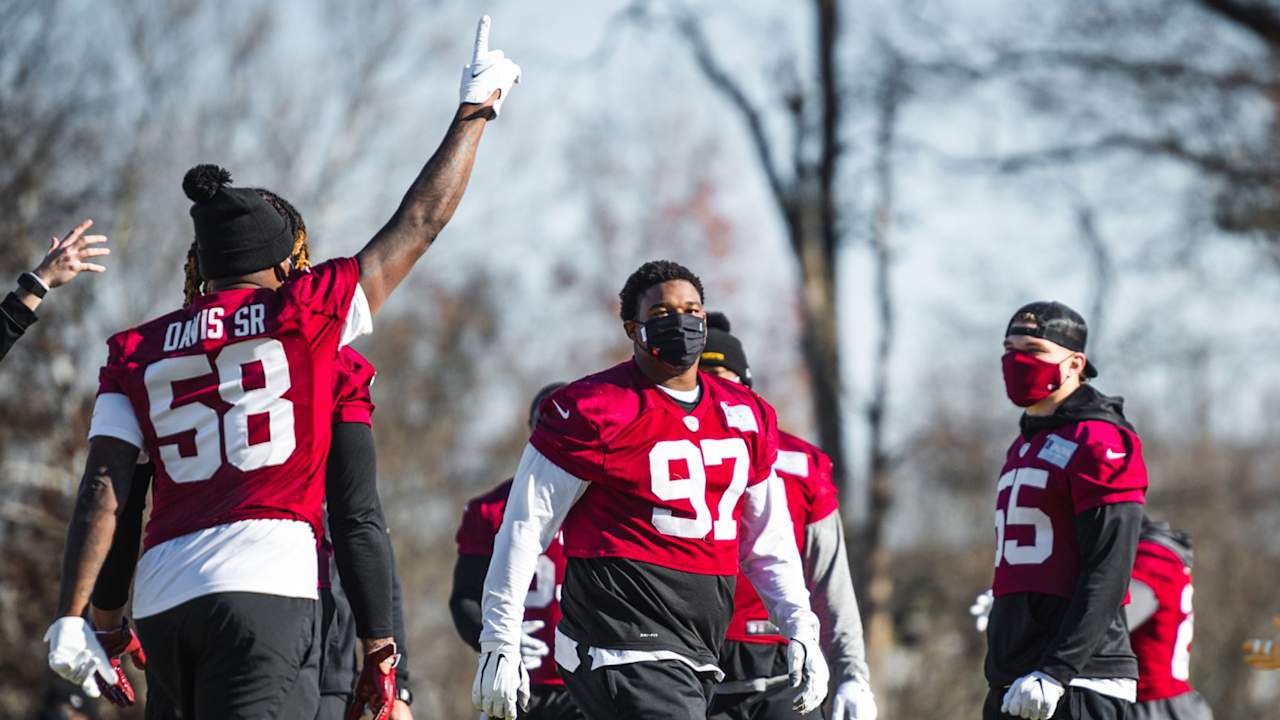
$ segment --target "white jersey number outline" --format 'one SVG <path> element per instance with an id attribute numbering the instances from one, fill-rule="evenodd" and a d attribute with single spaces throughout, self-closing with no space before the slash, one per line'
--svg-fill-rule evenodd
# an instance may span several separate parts
<path id="1" fill-rule="evenodd" d="M 150 409 L 149 414 L 157 439 L 193 432 L 194 454 L 183 458 L 176 442 L 160 444 L 159 456 L 169 477 L 176 483 L 195 483 L 209 480 L 226 462 L 243 472 L 283 464 L 296 449 L 293 403 L 282 396 L 291 388 L 288 360 L 282 342 L 273 338 L 259 338 L 225 346 L 213 360 L 207 354 L 165 358 L 147 367 L 144 378 Z M 218 411 L 196 401 L 174 406 L 174 384 L 211 375 L 221 399 L 232 406 L 219 417 Z M 251 417 L 266 416 L 269 441 L 253 444 L 249 441 Z M 264 382 L 261 387 L 245 389 L 245 366 L 260 362 Z"/>
<path id="2" fill-rule="evenodd" d="M 688 500 L 693 510 L 693 517 L 678 517 L 668 508 L 654 508 L 651 520 L 655 528 L 663 534 L 683 538 L 704 538 L 711 532 L 715 540 L 734 540 L 737 536 L 737 522 L 732 515 L 747 484 L 750 458 L 747 446 L 743 438 L 703 439 L 699 446 L 687 439 L 658 442 L 649 453 L 651 492 L 662 501 Z M 726 461 L 732 461 L 732 477 L 718 504 L 717 517 L 713 522 L 707 500 L 706 466 L 720 466 Z M 672 478 L 672 463 L 681 461 L 687 466 L 688 478 Z"/>

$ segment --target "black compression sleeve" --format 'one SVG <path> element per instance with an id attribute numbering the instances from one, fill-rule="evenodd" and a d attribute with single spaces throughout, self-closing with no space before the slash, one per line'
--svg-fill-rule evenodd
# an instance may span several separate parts
<path id="1" fill-rule="evenodd" d="M 126 604 L 139 555 L 147 493 L 150 487 L 154 469 L 153 463 L 136 465 L 128 498 L 118 515 L 111 546 L 98 575 L 91 597 L 92 606 L 105 610 L 117 610 Z"/>
<path id="2" fill-rule="evenodd" d="M 8 351 L 21 337 L 27 328 L 37 320 L 33 311 L 23 305 L 14 293 L 9 293 L 0 304 L 0 361 L 4 358 Z"/>
<path id="3" fill-rule="evenodd" d="M 392 601 L 393 633 L 397 648 L 401 656 L 395 672 L 397 687 L 409 687 L 410 682 L 409 659 L 409 651 L 407 641 L 407 634 L 404 619 L 400 578 L 394 555 L 394 550 L 390 549 L 390 554 L 392 565 Z M 390 547 L 390 537 L 387 543 Z"/>
<path id="4" fill-rule="evenodd" d="M 1123 602 L 1131 575 L 1142 523 L 1142 506 L 1136 503 L 1118 503 L 1093 508 L 1077 515 L 1075 521 L 1077 538 L 1081 557 L 1079 578 L 1057 634 L 1048 645 L 1041 670 L 1065 686 L 1079 674 L 1106 636 L 1108 628 L 1116 618 Z"/>
<path id="5" fill-rule="evenodd" d="M 358 637 L 368 639 L 390 637 L 393 633 L 392 610 L 392 564 L 389 541 L 377 493 L 375 452 L 372 428 L 360 423 L 341 423 L 334 426 L 327 466 L 326 483 L 327 512 L 335 559 L 341 583 L 350 603 Z"/>
<path id="6" fill-rule="evenodd" d="M 460 555 L 454 568 L 453 586 L 449 602 L 450 611 L 456 628 L 461 638 L 476 651 L 480 651 L 479 638 L 483 623 L 481 607 L 481 600 L 485 578 L 491 558 L 486 556 Z"/>

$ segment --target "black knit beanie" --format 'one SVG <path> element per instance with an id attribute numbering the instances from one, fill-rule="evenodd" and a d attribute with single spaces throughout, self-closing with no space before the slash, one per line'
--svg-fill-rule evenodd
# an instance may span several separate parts
<path id="1" fill-rule="evenodd" d="M 707 340 L 701 358 L 700 364 L 702 368 L 722 366 L 737 374 L 744 384 L 749 387 L 752 385 L 752 377 L 745 353 L 740 341 L 730 333 L 731 326 L 727 316 L 719 312 L 710 312 L 707 316 Z"/>
<path id="2" fill-rule="evenodd" d="M 183 191 L 194 203 L 190 211 L 194 223 L 200 276 L 206 280 L 241 276 L 273 267 L 290 256 L 295 241 L 287 221 L 253 189 L 230 187 L 231 177 L 230 172 L 216 165 L 202 164 L 189 170 L 183 178 Z"/>

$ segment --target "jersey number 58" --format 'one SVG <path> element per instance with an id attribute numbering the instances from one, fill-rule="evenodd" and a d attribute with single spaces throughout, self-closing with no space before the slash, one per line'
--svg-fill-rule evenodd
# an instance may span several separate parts
<path id="1" fill-rule="evenodd" d="M 166 358 L 147 367 L 144 380 L 150 404 L 150 418 L 158 441 L 160 458 L 169 477 L 178 484 L 210 480 L 225 462 L 244 472 L 284 463 L 296 449 L 293 404 L 282 396 L 291 386 L 288 360 L 283 344 L 277 339 L 261 338 L 228 345 L 213 359 L 203 354 Z M 175 405 L 175 388 L 186 384 L 186 397 L 215 385 L 219 397 L 231 407 L 222 413 L 200 402 L 190 401 Z M 190 432 L 195 452 L 185 456 L 180 452 L 179 441 Z"/>

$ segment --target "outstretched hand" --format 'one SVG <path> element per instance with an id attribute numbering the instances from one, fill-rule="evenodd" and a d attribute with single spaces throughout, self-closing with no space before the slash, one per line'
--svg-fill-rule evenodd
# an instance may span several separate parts
<path id="1" fill-rule="evenodd" d="M 33 272 L 48 288 L 56 288 L 69 282 L 82 272 L 102 273 L 107 269 L 103 265 L 85 261 L 90 258 L 110 255 L 110 250 L 105 247 L 93 247 L 107 242 L 107 237 L 103 235 L 87 235 L 83 234 L 93 225 L 93 219 L 85 219 L 61 239 L 51 237 L 49 251 Z"/>

